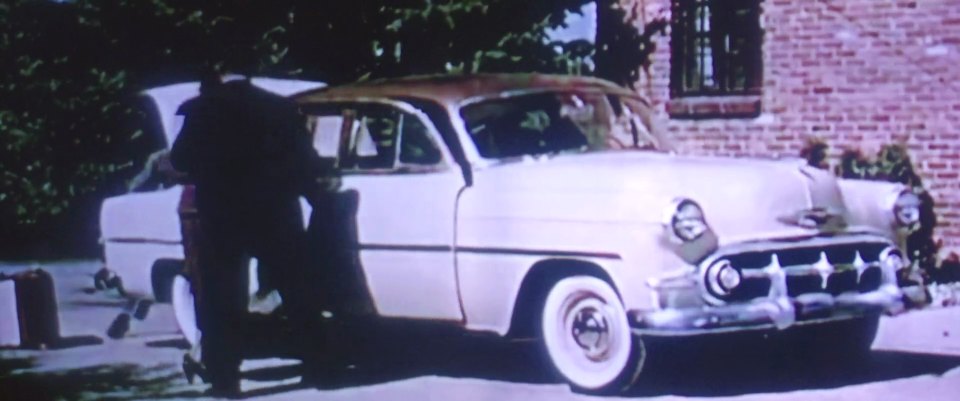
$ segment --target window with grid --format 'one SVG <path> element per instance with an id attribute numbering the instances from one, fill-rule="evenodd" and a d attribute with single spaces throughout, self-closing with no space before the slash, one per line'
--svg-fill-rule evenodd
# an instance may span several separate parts
<path id="1" fill-rule="evenodd" d="M 671 97 L 750 95 L 759 95 L 762 83 L 762 57 L 761 53 L 762 33 L 760 26 L 760 0 L 672 0 L 671 73 Z"/>

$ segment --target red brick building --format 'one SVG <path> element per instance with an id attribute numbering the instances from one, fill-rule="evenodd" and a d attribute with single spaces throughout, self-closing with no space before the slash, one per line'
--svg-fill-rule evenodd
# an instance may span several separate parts
<path id="1" fill-rule="evenodd" d="M 820 138 L 830 145 L 833 165 L 844 148 L 860 149 L 871 157 L 882 144 L 895 143 L 905 144 L 936 204 L 939 220 L 936 236 L 943 239 L 946 249 L 960 250 L 960 28 L 960 0 L 621 0 L 621 4 L 637 16 L 638 27 L 660 15 L 672 21 L 666 35 L 657 37 L 652 66 L 636 87 L 652 99 L 683 152 L 737 156 L 796 156 L 809 138 Z"/>

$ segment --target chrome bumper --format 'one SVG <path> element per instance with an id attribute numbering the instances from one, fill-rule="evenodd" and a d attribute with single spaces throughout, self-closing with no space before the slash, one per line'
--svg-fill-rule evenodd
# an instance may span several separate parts
<path id="1" fill-rule="evenodd" d="M 792 299 L 784 297 L 773 299 L 765 298 L 739 304 L 682 309 L 669 309 L 645 312 L 633 311 L 629 312 L 629 320 L 634 333 L 644 335 L 677 336 L 694 335 L 748 330 L 785 329 L 794 326 L 821 323 L 836 320 L 841 320 L 885 313 L 894 314 L 901 312 L 904 308 L 901 291 L 894 285 L 886 284 L 876 291 L 860 294 L 842 294 L 835 297 L 828 294 L 805 294 Z"/>

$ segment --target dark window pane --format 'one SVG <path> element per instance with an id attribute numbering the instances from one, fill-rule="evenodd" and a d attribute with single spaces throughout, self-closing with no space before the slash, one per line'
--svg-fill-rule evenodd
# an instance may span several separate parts
<path id="1" fill-rule="evenodd" d="M 401 133 L 401 139 L 400 159 L 401 163 L 427 165 L 432 165 L 440 162 L 441 158 L 441 153 L 430 139 L 428 129 L 418 117 L 404 114 L 403 119 L 403 127 Z"/>
<path id="2" fill-rule="evenodd" d="M 759 92 L 761 80 L 761 52 L 762 34 L 759 24 L 760 11 L 759 0 L 674 0 L 672 25 L 671 94 L 675 97 L 690 96 L 754 94 Z"/>

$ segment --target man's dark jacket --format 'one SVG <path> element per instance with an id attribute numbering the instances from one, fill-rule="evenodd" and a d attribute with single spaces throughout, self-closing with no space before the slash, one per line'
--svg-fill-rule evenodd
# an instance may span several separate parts
<path id="1" fill-rule="evenodd" d="M 185 116 L 184 126 L 172 148 L 171 161 L 175 168 L 188 174 L 197 186 L 197 207 L 202 212 L 244 213 L 253 211 L 269 214 L 271 206 L 295 202 L 300 195 L 308 195 L 316 185 L 315 180 L 324 170 L 322 161 L 313 149 L 304 121 L 295 103 L 288 99 L 254 86 L 248 81 L 232 81 L 221 85 L 183 104 L 177 112 Z"/>

